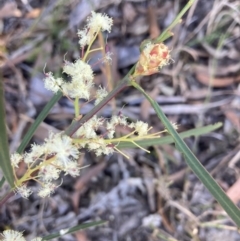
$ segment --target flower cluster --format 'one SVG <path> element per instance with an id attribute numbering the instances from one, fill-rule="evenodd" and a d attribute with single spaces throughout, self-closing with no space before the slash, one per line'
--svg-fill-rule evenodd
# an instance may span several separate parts
<path id="1" fill-rule="evenodd" d="M 108 94 L 107 90 L 104 88 L 103 88 L 100 86 L 98 90 L 96 92 L 96 97 L 95 95 L 96 99 L 94 104 L 96 105 L 102 101 Z"/>
<path id="2" fill-rule="evenodd" d="M 147 123 L 140 121 L 129 123 L 126 117 L 121 114 L 115 115 L 108 120 L 100 117 L 94 116 L 83 124 L 76 132 L 74 137 L 71 138 L 61 133 L 55 134 L 51 133 L 42 145 L 33 144 L 30 151 L 22 155 L 15 153 L 11 155 L 11 162 L 13 169 L 18 168 L 20 162 L 24 162 L 28 168 L 22 177 L 18 178 L 14 171 L 16 191 L 26 198 L 33 192 L 27 185 L 28 180 L 33 180 L 41 184 L 37 194 L 41 197 L 50 196 L 61 183 L 56 183 L 62 173 L 76 177 L 80 174 L 80 167 L 77 162 L 80 154 L 79 149 L 86 148 L 93 152 L 98 156 L 103 154 L 108 155 L 116 151 L 126 156 L 117 148 L 119 142 L 130 142 L 144 150 L 148 151 L 137 144 L 137 140 L 159 137 L 160 133 L 148 134 L 150 129 Z M 55 78 L 51 72 L 46 74 L 45 83 L 45 88 L 56 93 L 60 91 L 66 96 L 70 98 L 74 98 L 75 116 L 79 118 L 79 99 L 84 99 L 88 101 L 95 98 L 95 105 L 102 101 L 108 94 L 106 90 L 100 86 L 96 92 L 95 97 L 91 96 L 91 90 L 94 85 L 93 79 L 94 79 L 93 71 L 90 65 L 86 63 L 86 59 L 89 53 L 100 49 L 90 49 L 97 35 L 101 31 L 106 31 L 110 32 L 113 20 L 106 15 L 93 12 L 87 20 L 87 24 L 84 29 L 78 32 L 80 46 L 82 47 L 82 58 L 77 60 L 73 63 L 65 61 L 63 72 L 70 76 L 71 80 L 67 82 L 60 78 Z M 160 68 L 169 62 L 170 57 L 168 48 L 163 44 L 156 44 L 148 43 L 143 50 L 133 76 L 142 75 L 149 75 L 155 73 Z M 116 138 L 115 133 L 117 125 L 130 129 L 130 133 L 122 137 Z M 88 47 L 85 54 L 84 53 L 86 44 Z M 110 58 L 109 54 L 106 58 Z"/>
<path id="3" fill-rule="evenodd" d="M 160 43 L 154 44 L 150 42 L 151 43 L 146 44 L 141 54 L 138 62 L 136 66 L 134 75 L 132 76 L 145 75 L 151 75 L 158 72 L 161 68 L 169 63 L 170 59 L 170 52 L 167 46 L 162 43 Z"/>
<path id="4" fill-rule="evenodd" d="M 83 148 L 87 146 L 89 151 L 94 151 L 97 156 L 103 154 L 107 155 L 112 153 L 115 151 L 114 150 L 113 146 L 105 142 L 104 135 L 98 135 L 97 132 L 101 127 L 102 129 L 105 121 L 106 123 L 106 120 L 100 117 L 99 119 L 95 114 L 90 120 L 85 123 L 77 130 L 76 134 L 80 139 L 79 145 L 82 149 Z M 109 139 L 113 138 L 115 131 L 115 127 L 118 125 L 127 126 L 127 122 L 125 117 L 119 116 L 113 116 L 110 121 L 109 120 L 106 124 L 106 137 L 111 138 Z"/>
<path id="5" fill-rule="evenodd" d="M 11 230 L 4 230 L 6 231 L 2 231 L 4 232 L 0 234 L 2 237 L 3 238 L 0 238 L 1 241 L 25 241 L 27 240 L 23 237 L 23 233 L 17 231 Z M 32 241 L 40 241 L 43 239 L 39 237 L 38 237 L 31 240 Z"/>
<path id="6" fill-rule="evenodd" d="M 112 18 L 111 18 L 104 14 L 99 13 L 95 13 L 93 10 L 91 15 L 92 16 L 87 19 L 87 24 L 83 30 L 79 30 L 77 34 L 78 34 L 79 38 L 80 38 L 79 43 L 82 48 L 90 44 L 93 39 L 94 39 L 95 35 L 97 35 L 99 31 L 106 31 L 110 32 L 113 22 Z"/>
<path id="7" fill-rule="evenodd" d="M 87 24 L 83 30 L 79 30 L 78 33 L 80 46 L 83 48 L 84 46 L 89 45 L 89 47 L 83 58 L 79 59 L 72 63 L 65 61 L 65 64 L 63 68 L 63 72 L 70 76 L 71 80 L 67 82 L 62 78 L 55 78 L 51 72 L 46 73 L 46 77 L 44 81 L 45 88 L 52 91 L 56 93 L 60 90 L 66 97 L 73 98 L 89 100 L 90 98 L 90 91 L 94 84 L 93 81 L 93 72 L 91 66 L 85 62 L 86 58 L 90 51 L 96 51 L 94 50 L 90 50 L 91 46 L 95 39 L 99 31 L 106 31 L 111 32 L 112 20 L 108 15 L 92 12 L 90 17 L 87 20 Z M 94 97 L 92 97 L 96 99 L 96 104 L 100 102 L 107 94 L 106 90 L 99 87 L 99 89 Z M 111 60 L 111 55 L 109 52 L 103 59 L 104 62 Z"/>
<path id="8" fill-rule="evenodd" d="M 55 93 L 59 91 L 62 91 L 64 95 L 65 95 L 71 98 L 82 98 L 88 100 L 90 96 L 90 89 L 92 88 L 93 84 L 93 72 L 90 65 L 86 64 L 86 63 L 79 59 L 72 63 L 66 62 L 63 68 L 63 72 L 67 74 L 71 77 L 71 81 L 67 82 L 65 81 L 61 78 L 54 78 L 51 72 L 46 74 L 45 82 L 45 88 L 54 92 Z"/>
<path id="9" fill-rule="evenodd" d="M 15 174 L 15 180 L 16 190 L 23 198 L 28 198 L 32 191 L 27 185 L 28 180 L 34 180 L 40 184 L 38 195 L 41 197 L 46 197 L 51 195 L 60 184 L 57 185 L 55 181 L 58 180 L 61 173 L 69 174 L 73 177 L 77 177 L 80 173 L 80 169 L 81 169 L 76 160 L 78 159 L 80 154 L 79 149 L 86 148 L 90 151 L 92 151 L 98 156 L 103 154 L 108 155 L 116 151 L 123 153 L 116 148 L 119 142 L 124 141 L 131 142 L 138 146 L 135 141 L 148 138 L 159 137 L 158 133 L 152 134 L 147 134 L 150 129 L 147 123 L 140 121 L 129 123 L 127 122 L 127 118 L 121 114 L 117 115 L 113 115 L 111 119 L 107 120 L 101 117 L 94 116 L 86 122 L 77 130 L 73 139 L 61 133 L 55 134 L 51 133 L 42 145 L 33 144 L 31 147 L 31 151 L 22 155 L 15 153 L 11 155 L 11 162 L 13 169 L 19 167 L 20 162 L 24 162 L 28 168 L 25 173 L 19 180 Z M 115 138 L 116 126 L 122 126 L 133 130 L 128 134 L 119 138 Z"/>
<path id="10" fill-rule="evenodd" d="M 152 128 L 149 128 L 147 123 L 140 121 L 129 123 L 127 122 L 127 118 L 121 114 L 112 116 L 110 120 L 107 120 L 103 118 L 98 118 L 95 114 L 90 120 L 85 123 L 77 130 L 76 134 L 77 138 L 75 139 L 75 143 L 79 143 L 78 144 L 80 148 L 85 148 L 87 147 L 89 151 L 93 151 L 97 156 L 104 154 L 107 155 L 113 153 L 114 151 L 118 151 L 123 154 L 117 148 L 117 144 L 122 141 L 134 142 L 134 139 L 137 140 L 143 139 L 148 136 L 149 136 L 148 131 Z M 117 125 L 127 127 L 134 130 L 127 135 L 120 138 L 114 138 Z M 97 133 L 102 132 L 100 135 Z"/>
<path id="11" fill-rule="evenodd" d="M 78 176 L 80 173 L 80 168 L 76 160 L 77 160 L 80 154 L 77 147 L 72 143 L 72 139 L 69 137 L 60 133 L 56 134 L 50 133 L 49 137 L 45 141 L 42 145 L 33 144 L 30 152 L 20 155 L 16 153 L 12 154 L 11 158 L 11 162 L 13 167 L 18 167 L 19 163 L 23 161 L 27 164 L 27 170 L 23 176 L 19 179 L 16 177 L 16 191 L 26 198 L 32 193 L 31 189 L 27 187 L 26 182 L 32 179 L 40 183 L 41 187 L 39 190 L 38 194 L 40 197 L 44 197 L 48 196 L 56 190 L 57 185 L 53 182 L 59 178 L 61 172 L 64 172 L 66 176 L 68 174 L 74 177 Z"/>

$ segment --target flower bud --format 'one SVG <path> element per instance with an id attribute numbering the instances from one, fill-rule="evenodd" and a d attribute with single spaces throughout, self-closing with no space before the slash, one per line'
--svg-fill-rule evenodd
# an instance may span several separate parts
<path id="1" fill-rule="evenodd" d="M 168 64 L 170 59 L 170 52 L 167 46 L 162 43 L 158 43 L 156 44 L 148 43 L 141 53 L 140 57 L 135 69 L 135 74 L 134 72 L 133 76 L 146 75 L 151 75 L 155 73 L 159 72 L 159 69 Z"/>

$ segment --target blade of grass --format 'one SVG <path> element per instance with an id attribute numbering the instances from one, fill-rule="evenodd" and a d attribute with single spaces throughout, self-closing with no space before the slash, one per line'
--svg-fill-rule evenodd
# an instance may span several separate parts
<path id="1" fill-rule="evenodd" d="M 173 138 L 176 146 L 183 154 L 186 162 L 192 170 L 204 185 L 219 203 L 226 212 L 232 219 L 236 223 L 237 227 L 240 227 L 240 211 L 236 205 L 234 204 L 217 183 L 204 167 L 191 151 L 175 130 L 170 122 L 161 109 L 157 102 L 152 99 L 136 82 L 132 81 L 132 85 L 142 93 L 149 101 L 156 112 L 159 119 L 161 120 L 168 132 Z"/>
<path id="2" fill-rule="evenodd" d="M 181 138 L 186 138 L 192 136 L 199 136 L 213 131 L 221 127 L 222 125 L 222 123 L 217 123 L 215 124 L 193 129 L 180 133 L 179 134 Z M 147 147 L 155 145 L 159 145 L 168 144 L 174 143 L 174 139 L 170 135 L 168 136 L 144 140 L 136 141 L 137 144 L 143 147 Z M 122 141 L 124 142 L 120 142 L 117 147 L 118 149 L 129 148 L 133 148 L 137 146 L 132 143 Z"/>
<path id="3" fill-rule="evenodd" d="M 68 234 L 73 233 L 80 230 L 85 229 L 92 227 L 93 227 L 107 223 L 106 221 L 98 221 L 94 222 L 91 222 L 78 225 L 71 228 L 67 229 L 66 230 L 63 235 L 62 233 L 61 235 L 61 231 L 58 232 L 53 234 L 48 235 L 42 238 L 42 240 L 50 240 L 56 238 L 58 238 L 64 235 L 64 234 Z"/>
<path id="4" fill-rule="evenodd" d="M 37 118 L 31 126 L 28 131 L 25 135 L 20 145 L 17 150 L 17 151 L 20 155 L 24 150 L 31 139 L 35 131 L 41 123 L 47 116 L 52 107 L 56 104 L 55 103 L 59 101 L 62 96 L 62 94 L 63 93 L 59 92 L 58 93 L 54 95 L 51 99 L 46 105 Z"/>
<path id="5" fill-rule="evenodd" d="M 0 182 L 0 189 L 1 189 L 5 181 L 5 177 L 3 176 Z"/>
<path id="6" fill-rule="evenodd" d="M 10 186 L 13 187 L 14 185 L 14 179 L 13 172 L 10 160 L 9 148 L 7 132 L 6 127 L 5 106 L 3 84 L 3 79 L 1 75 L 0 78 L 0 165 L 3 172 L 3 174 Z"/>

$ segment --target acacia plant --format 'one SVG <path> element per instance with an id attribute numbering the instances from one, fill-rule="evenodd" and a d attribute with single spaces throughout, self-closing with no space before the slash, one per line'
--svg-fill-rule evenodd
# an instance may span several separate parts
<path id="1" fill-rule="evenodd" d="M 10 186 L 10 191 L 1 200 L 2 206 L 12 194 L 18 193 L 24 198 L 28 198 L 32 191 L 29 185 L 30 180 L 35 181 L 39 188 L 38 193 L 40 198 L 48 197 L 65 181 L 59 178 L 61 173 L 75 177 L 79 176 L 81 168 L 77 162 L 83 148 L 94 153 L 98 156 L 111 154 L 117 152 L 128 158 L 124 151 L 120 150 L 121 143 L 140 148 L 147 151 L 144 147 L 154 141 L 159 141 L 161 132 L 153 133 L 147 123 L 141 121 L 131 122 L 121 113 L 114 115 L 109 119 L 97 116 L 97 112 L 121 91 L 130 86 L 135 87 L 148 99 L 165 128 L 162 132 L 168 132 L 176 146 L 183 155 L 186 162 L 238 226 L 240 227 L 240 211 L 231 201 L 186 145 L 176 130 L 178 125 L 170 123 L 158 104 L 140 87 L 136 80 L 142 76 L 151 75 L 161 71 L 162 67 L 171 63 L 170 49 L 162 42 L 172 35 L 170 30 L 179 22 L 182 16 L 191 5 L 193 1 L 189 1 L 171 25 L 157 39 L 145 41 L 140 47 L 141 51 L 140 57 L 138 62 L 110 93 L 103 87 L 99 85 L 95 95 L 90 94 L 94 84 L 94 74 L 91 65 L 88 64 L 89 54 L 105 49 L 105 45 L 94 49 L 93 44 L 99 34 L 103 31 L 110 32 L 113 22 L 108 15 L 92 12 L 85 27 L 77 32 L 82 56 L 73 63 L 64 60 L 63 72 L 69 76 L 70 81 L 66 81 L 62 77 L 56 78 L 52 72 L 45 73 L 44 83 L 46 88 L 54 93 L 52 100 L 48 103 L 27 133 L 17 151 L 9 156 L 4 119 L 1 118 L 2 137 L 0 145 L 1 149 L 1 165 L 4 175 Z M 32 144 L 29 152 L 23 152 L 37 127 L 44 119 L 52 107 L 64 95 L 74 103 L 75 117 L 70 126 L 63 132 L 55 134 L 51 132 L 41 145 Z M 2 233 L 2 240 L 8 241 L 13 240 L 25 240 L 21 232 L 11 230 L 7 230 Z M 94 100 L 95 106 L 85 117 L 81 115 L 80 99 L 86 102 Z M 132 130 L 124 136 L 116 137 L 116 129 L 119 125 Z M 16 172 L 21 162 L 25 162 L 26 170 L 22 176 L 17 176 Z M 107 52 L 101 61 L 106 62 L 111 61 L 111 53 Z M 32 239 L 35 241 L 51 239 L 60 235 L 51 236 Z M 83 227 L 81 225 L 65 231 L 65 233 L 72 232 Z M 91 223 L 84 227 L 100 224 L 100 223 Z M 2 101 L 2 111 L 4 106 Z M 3 100 L 3 92 L 1 97 Z"/>

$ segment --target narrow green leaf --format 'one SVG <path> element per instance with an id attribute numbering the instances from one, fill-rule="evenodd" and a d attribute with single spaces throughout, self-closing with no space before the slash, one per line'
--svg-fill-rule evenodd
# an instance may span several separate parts
<path id="1" fill-rule="evenodd" d="M 217 123 L 215 124 L 206 126 L 189 130 L 184 132 L 180 133 L 179 134 L 181 138 L 186 138 L 192 136 L 198 136 L 206 134 L 215 130 L 221 127 L 222 125 L 222 123 Z M 143 147 L 147 147 L 155 145 L 160 145 L 174 143 L 174 140 L 171 135 L 168 136 L 144 140 L 136 141 L 137 144 Z M 133 148 L 137 146 L 132 143 L 122 141 L 124 142 L 120 142 L 117 147 L 118 149 L 127 148 Z"/>
<path id="2" fill-rule="evenodd" d="M 0 189 L 1 189 L 5 181 L 5 177 L 3 176 L 0 182 Z"/>
<path id="3" fill-rule="evenodd" d="M 49 101 L 41 112 L 38 116 L 37 118 L 31 126 L 26 134 L 23 139 L 20 145 L 17 150 L 17 151 L 20 155 L 24 150 L 31 139 L 34 133 L 38 127 L 43 121 L 47 116 L 52 107 L 56 104 L 55 103 L 59 101 L 62 96 L 62 92 L 58 92 L 58 93 L 54 95 L 50 101 Z"/>
<path id="4" fill-rule="evenodd" d="M 0 78 L 0 166 L 3 172 L 3 174 L 7 181 L 11 187 L 14 187 L 14 177 L 12 168 L 10 160 L 9 148 L 7 132 L 6 128 L 6 124 L 5 120 L 6 120 L 5 110 L 5 106 L 3 84 L 3 79 L 1 75 Z"/>
<path id="5" fill-rule="evenodd" d="M 237 225 L 239 229 L 240 226 L 240 211 L 236 205 L 229 198 L 222 189 L 199 161 L 184 142 L 175 130 L 170 122 L 161 109 L 157 102 L 154 101 L 137 83 L 132 81 L 132 85 L 140 91 L 149 101 L 156 112 L 158 117 L 162 122 L 170 135 L 172 136 L 176 144 L 179 149 L 183 154 L 186 162 L 192 170 L 204 185 L 219 203 Z"/>
<path id="6" fill-rule="evenodd" d="M 78 225 L 68 229 L 63 230 L 61 234 L 61 231 L 58 232 L 53 234 L 48 235 L 42 238 L 42 240 L 50 240 L 56 238 L 58 238 L 66 234 L 74 233 L 75 232 L 80 230 L 85 229 L 92 227 L 93 227 L 107 223 L 106 221 L 98 221 L 94 222 L 91 222 Z"/>

